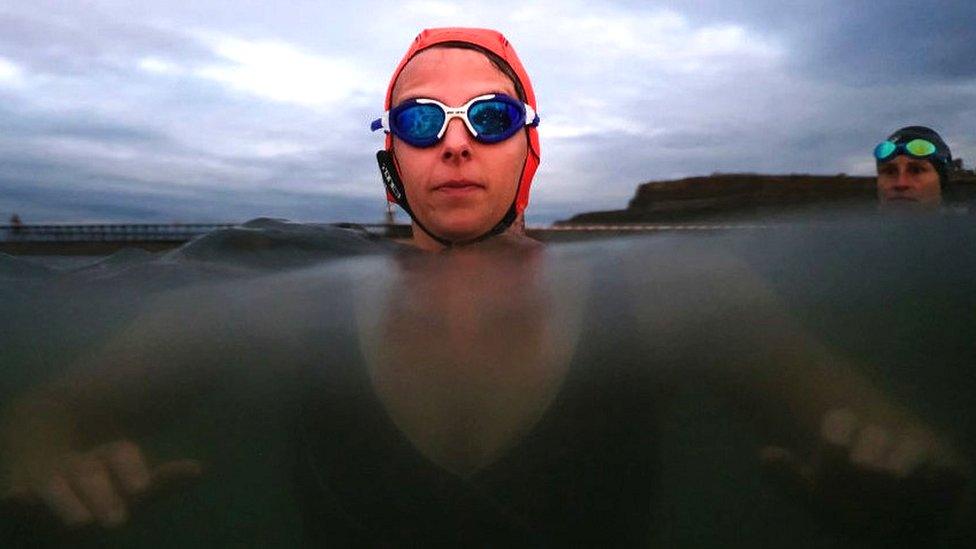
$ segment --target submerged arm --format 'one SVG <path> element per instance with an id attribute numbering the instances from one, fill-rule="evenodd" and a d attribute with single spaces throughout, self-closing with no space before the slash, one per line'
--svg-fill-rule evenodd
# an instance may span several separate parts
<path id="1" fill-rule="evenodd" d="M 958 505 L 970 468 L 946 438 L 871 380 L 863 366 L 828 348 L 800 326 L 750 266 L 730 256 L 675 260 L 679 265 L 644 278 L 658 301 L 643 300 L 637 308 L 649 341 L 676 341 L 674 353 L 691 369 L 675 372 L 679 378 L 706 379 L 729 396 L 782 445 L 764 447 L 761 455 L 765 463 L 819 508 L 855 528 L 884 524 L 929 531 L 931 526 L 918 523 L 942 520 Z"/>
<path id="2" fill-rule="evenodd" d="M 233 301 L 215 298 L 212 290 L 179 291 L 158 300 L 130 325 L 87 354 L 58 379 L 32 389 L 4 407 L 2 429 L 4 493 L 23 502 L 44 504 L 70 526 L 96 520 L 107 526 L 124 521 L 130 500 L 180 479 L 199 475 L 201 466 L 197 461 L 181 459 L 161 462 L 145 454 L 138 440 L 177 420 L 187 404 L 203 401 L 213 388 L 252 360 L 260 344 L 253 318 L 236 309 Z"/>

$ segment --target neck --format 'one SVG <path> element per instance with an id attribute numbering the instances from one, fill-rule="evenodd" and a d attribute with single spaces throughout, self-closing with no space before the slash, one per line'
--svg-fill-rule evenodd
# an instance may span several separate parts
<path id="1" fill-rule="evenodd" d="M 433 239 L 430 235 L 414 222 L 412 225 L 412 238 L 410 242 L 413 246 L 427 252 L 436 252 L 447 248 L 445 245 Z"/>
<path id="2" fill-rule="evenodd" d="M 524 218 L 520 213 L 512 224 L 504 231 L 487 239 L 453 246 L 455 248 L 483 245 L 497 245 L 538 246 L 539 242 L 525 235 Z M 436 240 L 414 222 L 411 227 L 413 235 L 411 241 L 412 245 L 424 251 L 437 252 L 445 250 L 447 246 Z"/>

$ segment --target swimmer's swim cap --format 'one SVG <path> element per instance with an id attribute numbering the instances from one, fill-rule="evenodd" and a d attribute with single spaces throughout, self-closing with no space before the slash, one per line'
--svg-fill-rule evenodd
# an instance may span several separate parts
<path id="1" fill-rule="evenodd" d="M 917 139 L 925 140 L 933 144 L 936 148 L 936 152 L 926 159 L 930 162 L 939 174 L 941 186 L 945 187 L 948 181 L 948 175 L 949 167 L 952 161 L 952 155 L 950 150 L 946 143 L 936 131 L 930 128 L 923 126 L 909 126 L 900 129 L 891 134 L 888 138 L 889 141 L 898 145 L 902 145 Z"/>
<path id="2" fill-rule="evenodd" d="M 534 91 L 531 82 L 514 49 L 502 34 L 494 30 L 473 28 L 437 28 L 423 30 L 416 38 L 392 75 L 386 94 L 384 111 L 389 111 L 392 107 L 392 93 L 398 77 L 408 62 L 422 50 L 444 43 L 463 43 L 472 45 L 495 54 L 510 67 L 518 79 L 516 88 L 520 86 L 526 96 L 522 100 L 538 112 Z M 522 214 L 528 204 L 531 183 L 540 161 L 540 144 L 536 127 L 527 127 L 529 145 L 526 160 L 518 185 L 518 189 L 514 204 L 514 213 Z M 392 150 L 392 135 L 387 134 L 385 147 L 387 152 Z M 388 200 L 392 202 L 396 201 L 388 192 Z"/>

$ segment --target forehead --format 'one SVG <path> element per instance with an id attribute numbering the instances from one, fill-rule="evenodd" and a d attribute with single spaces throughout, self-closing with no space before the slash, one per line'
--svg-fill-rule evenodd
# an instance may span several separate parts
<path id="1" fill-rule="evenodd" d="M 931 163 L 923 159 L 912 158 L 904 155 L 900 155 L 878 166 L 879 169 L 883 169 L 885 166 L 896 167 L 906 167 L 910 166 L 917 167 L 932 167 Z"/>
<path id="2" fill-rule="evenodd" d="M 400 73 L 393 91 L 392 102 L 394 106 L 408 98 L 423 97 L 436 99 L 450 105 L 459 105 L 478 95 L 491 92 L 501 92 L 515 97 L 516 93 L 513 82 L 483 54 L 474 50 L 455 48 L 432 48 L 420 52 L 410 60 Z"/>

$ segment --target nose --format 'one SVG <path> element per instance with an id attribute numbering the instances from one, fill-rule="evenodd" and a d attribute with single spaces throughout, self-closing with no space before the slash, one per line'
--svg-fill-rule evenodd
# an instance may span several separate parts
<path id="1" fill-rule="evenodd" d="M 441 156 L 443 161 L 448 162 L 460 162 L 471 158 L 471 143 L 472 137 L 469 132 L 463 121 L 457 117 L 448 122 L 448 126 L 443 137 L 441 145 Z"/>
<path id="2" fill-rule="evenodd" d="M 911 189 L 912 187 L 911 175 L 905 170 L 900 170 L 893 186 L 893 189 L 897 191 L 906 191 Z"/>

